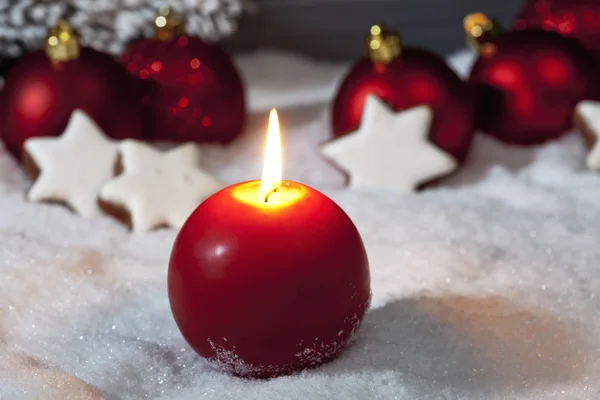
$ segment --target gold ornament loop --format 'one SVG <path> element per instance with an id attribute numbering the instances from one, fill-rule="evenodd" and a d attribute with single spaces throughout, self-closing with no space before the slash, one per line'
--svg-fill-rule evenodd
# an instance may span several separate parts
<path id="1" fill-rule="evenodd" d="M 400 36 L 383 25 L 373 25 L 370 29 L 369 35 L 366 40 L 366 52 L 371 61 L 375 63 L 383 63 L 387 64 L 401 55 L 402 49 Z"/>
<path id="2" fill-rule="evenodd" d="M 184 17 L 173 12 L 170 7 L 165 5 L 159 8 L 157 17 L 155 18 L 154 22 L 156 33 L 156 38 L 161 41 L 170 41 L 179 36 L 185 35 L 184 26 Z"/>
<path id="3" fill-rule="evenodd" d="M 476 13 L 468 14 L 463 21 L 463 26 L 467 37 L 466 41 L 468 46 L 474 50 L 482 52 L 481 51 L 489 47 L 489 42 L 499 36 L 502 30 L 499 24 L 494 20 L 489 18 L 484 13 L 478 12 Z"/>
<path id="4" fill-rule="evenodd" d="M 49 29 L 45 43 L 45 51 L 47 55 L 54 63 L 67 62 L 78 58 L 80 54 L 79 34 L 64 20 L 59 20 L 55 26 Z"/>

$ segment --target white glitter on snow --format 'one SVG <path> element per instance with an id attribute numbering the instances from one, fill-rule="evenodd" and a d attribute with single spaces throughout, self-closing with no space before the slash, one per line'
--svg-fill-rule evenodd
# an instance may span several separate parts
<path id="1" fill-rule="evenodd" d="M 340 189 L 344 177 L 320 157 L 316 147 L 327 137 L 329 116 L 320 90 L 314 105 L 280 110 L 284 147 L 285 177 L 320 187 L 348 212 L 362 234 L 370 260 L 373 296 L 370 310 L 352 345 L 336 360 L 317 369 L 267 381 L 248 381 L 216 371 L 188 347 L 171 317 L 166 291 L 167 263 L 175 232 L 168 229 L 135 236 L 111 218 L 84 219 L 59 206 L 24 203 L 25 179 L 8 155 L 0 154 L 0 399 L 215 399 L 273 400 L 426 399 L 478 400 L 597 399 L 600 392 L 600 175 L 584 169 L 585 148 L 578 134 L 545 145 L 526 149 L 512 148 L 480 135 L 467 164 L 459 173 L 422 193 L 398 197 L 382 191 L 357 192 Z M 228 183 L 260 177 L 267 114 L 252 115 L 247 131 L 228 147 L 206 146 L 206 169 Z M 282 87 L 255 87 L 252 93 L 266 93 L 260 104 L 293 104 L 296 90 L 287 91 Z M 265 70 L 279 66 L 265 62 Z M 293 69 L 287 82 L 296 81 Z"/>
<path id="2" fill-rule="evenodd" d="M 228 348 L 217 344 L 210 338 L 206 340 L 215 354 L 216 358 L 205 361 L 218 370 L 229 371 L 240 376 L 258 376 L 279 375 L 290 369 L 290 364 L 277 366 L 260 364 L 258 365 L 250 364 L 241 359 L 236 351 L 236 347 L 230 344 Z M 303 341 L 297 344 L 299 351 L 295 355 L 304 366 L 311 367 L 315 367 L 330 359 L 344 348 L 347 343 L 351 345 L 360 326 L 361 321 L 356 313 L 353 316 L 345 319 L 344 322 L 345 326 L 350 325 L 350 336 L 344 341 L 329 343 L 325 343 L 317 336 L 309 345 Z M 344 332 L 341 329 L 337 336 Z M 227 342 L 227 338 L 223 339 Z"/>

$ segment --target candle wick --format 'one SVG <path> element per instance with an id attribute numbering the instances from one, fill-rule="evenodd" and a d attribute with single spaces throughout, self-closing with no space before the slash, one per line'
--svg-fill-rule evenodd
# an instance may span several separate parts
<path id="1" fill-rule="evenodd" d="M 267 203 L 269 198 L 272 193 L 276 193 L 278 189 L 277 187 L 271 190 L 266 194 L 264 202 Z"/>

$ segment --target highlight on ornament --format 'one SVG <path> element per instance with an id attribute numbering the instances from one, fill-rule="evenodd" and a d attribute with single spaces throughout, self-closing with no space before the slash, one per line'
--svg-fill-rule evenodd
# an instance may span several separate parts
<path id="1" fill-rule="evenodd" d="M 491 26 L 491 22 L 485 14 L 479 12 L 477 13 L 470 14 L 465 17 L 464 22 L 465 31 L 471 36 L 477 38 L 483 35 L 484 31 L 488 30 Z"/>
<path id="2" fill-rule="evenodd" d="M 496 51 L 496 47 L 492 42 L 503 30 L 499 24 L 494 20 L 490 18 L 485 14 L 480 12 L 476 12 L 467 15 L 463 20 L 463 27 L 466 34 L 466 44 L 472 49 L 483 55 L 491 55 Z"/>
<path id="3" fill-rule="evenodd" d="M 56 25 L 49 30 L 46 40 L 45 52 L 53 62 L 61 62 L 73 60 L 78 58 L 80 53 L 79 38 L 79 34 L 64 20 L 59 20 Z"/>
<path id="4" fill-rule="evenodd" d="M 332 360 L 345 349 L 357 332 L 370 302 L 370 276 L 367 254 L 358 230 L 345 212 L 327 196 L 304 184 L 282 179 L 281 136 L 276 110 L 271 110 L 269 120 L 262 179 L 234 184 L 214 194 L 197 207 L 184 224 L 174 243 L 168 269 L 168 295 L 174 318 L 182 334 L 193 349 L 215 367 L 239 376 L 254 378 L 269 378 L 315 367 Z"/>
<path id="5" fill-rule="evenodd" d="M 389 63 L 400 56 L 402 49 L 400 36 L 383 25 L 378 24 L 371 27 L 366 42 L 366 49 L 369 56 L 374 62 L 386 64 Z"/>

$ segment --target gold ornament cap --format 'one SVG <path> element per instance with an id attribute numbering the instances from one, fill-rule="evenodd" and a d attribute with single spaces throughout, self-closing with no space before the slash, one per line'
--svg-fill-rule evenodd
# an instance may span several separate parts
<path id="1" fill-rule="evenodd" d="M 370 29 L 369 35 L 366 40 L 366 53 L 373 63 L 382 63 L 387 64 L 401 55 L 402 48 L 400 36 L 383 25 L 373 25 Z"/>
<path id="2" fill-rule="evenodd" d="M 173 12 L 169 6 L 163 6 L 158 9 L 158 14 L 154 21 L 156 32 L 156 38 L 161 41 L 169 41 L 181 35 L 185 35 L 184 26 L 184 17 Z"/>
<path id="3" fill-rule="evenodd" d="M 481 12 L 477 12 L 466 16 L 463 21 L 463 25 L 467 38 L 467 45 L 474 50 L 481 52 L 485 52 L 488 47 L 493 46 L 489 42 L 495 39 L 502 33 L 502 29 L 497 21 L 491 19 Z"/>
<path id="4" fill-rule="evenodd" d="M 78 58 L 80 54 L 79 34 L 64 20 L 59 20 L 56 25 L 49 30 L 45 42 L 45 51 L 47 55 L 54 63 L 67 62 Z"/>

